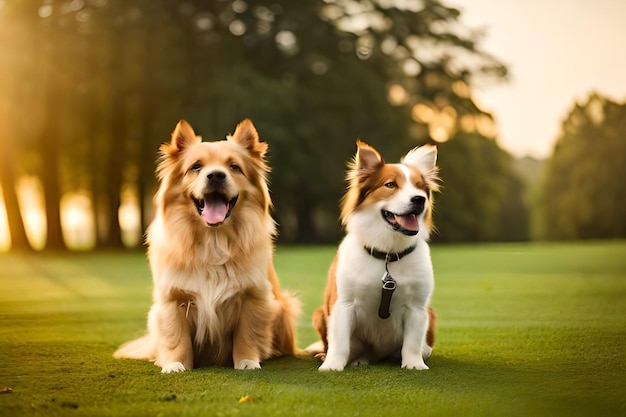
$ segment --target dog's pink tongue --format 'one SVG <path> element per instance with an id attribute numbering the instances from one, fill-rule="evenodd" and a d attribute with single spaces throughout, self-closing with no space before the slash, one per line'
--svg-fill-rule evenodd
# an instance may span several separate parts
<path id="1" fill-rule="evenodd" d="M 395 215 L 395 221 L 404 229 L 417 232 L 419 231 L 419 223 L 416 214 L 409 214 L 407 215 Z"/>
<path id="2" fill-rule="evenodd" d="M 212 198 L 205 198 L 205 203 L 204 207 L 202 211 L 202 216 L 209 225 L 216 225 L 221 223 L 225 221 L 228 211 L 228 204 L 220 199 Z"/>

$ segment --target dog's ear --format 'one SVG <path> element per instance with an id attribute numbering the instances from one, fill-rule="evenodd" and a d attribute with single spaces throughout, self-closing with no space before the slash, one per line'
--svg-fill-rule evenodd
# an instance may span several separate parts
<path id="1" fill-rule="evenodd" d="M 354 164 L 353 168 L 357 171 L 370 172 L 375 171 L 384 165 L 385 163 L 384 159 L 378 151 L 369 145 L 357 139 L 357 152 L 354 159 Z"/>
<path id="2" fill-rule="evenodd" d="M 341 205 L 341 214 L 342 224 L 345 226 L 351 214 L 367 195 L 367 187 L 364 186 L 374 174 L 384 166 L 385 162 L 382 156 L 376 149 L 360 140 L 356 141 L 357 151 L 352 161 L 348 163 L 348 169 L 346 179 L 348 186 L 348 192 L 344 195 Z"/>
<path id="3" fill-rule="evenodd" d="M 410 151 L 402 158 L 401 163 L 418 169 L 422 174 L 431 187 L 438 182 L 438 167 L 436 166 L 437 156 L 437 146 L 431 144 L 414 148 Z"/>
<path id="4" fill-rule="evenodd" d="M 181 151 L 190 146 L 196 143 L 201 142 L 201 137 L 196 135 L 193 129 L 189 123 L 185 120 L 180 120 L 177 125 L 172 135 L 171 141 L 170 145 L 172 150 L 177 151 Z"/>
<path id="5" fill-rule="evenodd" d="M 252 154 L 258 157 L 262 158 L 268 150 L 268 143 L 260 141 L 258 133 L 252 122 L 248 119 L 243 119 L 237 126 L 232 136 L 227 136 L 227 139 L 238 143 L 245 148 Z"/>

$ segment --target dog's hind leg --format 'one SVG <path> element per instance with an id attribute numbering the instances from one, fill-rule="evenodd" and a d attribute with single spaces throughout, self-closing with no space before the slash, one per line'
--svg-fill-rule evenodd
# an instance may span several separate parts
<path id="1" fill-rule="evenodd" d="M 301 311 L 301 303 L 294 295 L 287 291 L 282 291 L 280 287 L 275 269 L 271 262 L 268 268 L 268 279 L 272 286 L 272 292 L 279 306 L 275 319 L 272 325 L 273 338 L 271 355 L 274 357 L 285 355 L 295 355 L 299 353 L 296 344 L 296 323 Z"/>
<path id="2" fill-rule="evenodd" d="M 320 337 L 321 346 L 321 352 L 326 352 L 328 348 L 328 342 L 327 335 L 328 331 L 327 326 L 327 319 L 324 306 L 320 306 L 313 312 L 312 319 L 312 323 L 314 328 L 317 332 Z M 318 351 L 314 353 L 319 353 Z"/>
<path id="3" fill-rule="evenodd" d="M 280 306 L 272 327 L 273 339 L 273 349 L 272 356 L 275 357 L 286 355 L 296 355 L 301 353 L 296 346 L 296 323 L 301 310 L 301 305 L 298 299 L 287 292 L 283 292 L 280 299 L 277 300 Z"/>
<path id="4" fill-rule="evenodd" d="M 188 307 L 186 303 L 180 303 L 176 300 L 154 304 L 150 312 L 149 319 L 149 329 L 157 334 L 157 359 L 154 364 L 162 367 L 162 373 L 169 373 L 185 371 L 193 368 L 193 348 L 189 322 L 188 319 Z"/>
<path id="5" fill-rule="evenodd" d="M 428 310 L 429 323 L 425 339 L 422 350 L 422 356 L 425 360 L 430 357 L 432 353 L 435 341 L 435 328 L 437 317 L 435 310 L 431 307 L 429 307 Z"/>

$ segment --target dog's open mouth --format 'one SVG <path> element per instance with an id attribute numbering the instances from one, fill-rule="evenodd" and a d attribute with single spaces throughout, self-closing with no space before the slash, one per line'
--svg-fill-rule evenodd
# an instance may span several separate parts
<path id="1" fill-rule="evenodd" d="M 382 210 L 381 212 L 384 219 L 391 225 L 394 230 L 410 236 L 416 235 L 419 231 L 419 222 L 417 213 L 397 214 L 391 212 L 386 210 Z"/>
<path id="2" fill-rule="evenodd" d="M 197 199 L 192 197 L 193 200 L 199 213 L 209 226 L 217 226 L 223 223 L 229 216 L 238 199 L 238 195 L 229 200 L 226 196 L 218 192 L 214 192 L 209 194 L 206 194 L 202 200 Z"/>

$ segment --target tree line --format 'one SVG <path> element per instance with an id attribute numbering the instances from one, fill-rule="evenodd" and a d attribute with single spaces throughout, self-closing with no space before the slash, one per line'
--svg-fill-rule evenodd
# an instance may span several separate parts
<path id="1" fill-rule="evenodd" d="M 507 79 L 507 70 L 500 61 L 480 48 L 481 33 L 461 25 L 459 11 L 434 0 L 289 1 L 235 0 L 55 0 L 35 1 L 5 0 L 0 7 L 0 89 L 0 179 L 14 248 L 29 248 L 15 191 L 16 180 L 25 175 L 37 176 L 43 185 L 47 227 L 46 249 L 65 249 L 61 225 L 60 200 L 67 193 L 81 191 L 89 194 L 94 210 L 98 248 L 123 246 L 118 217 L 122 190 L 131 187 L 137 193 L 143 227 L 150 222 L 156 152 L 178 120 L 185 117 L 205 139 L 223 138 L 244 117 L 251 118 L 270 149 L 272 195 L 282 242 L 334 242 L 342 236 L 337 219 L 346 161 L 353 155 L 357 137 L 378 148 L 390 160 L 397 159 L 412 147 L 430 142 L 439 144 L 444 191 L 437 199 L 436 220 L 440 241 L 521 240 L 529 237 L 529 204 L 524 198 L 526 185 L 514 169 L 512 157 L 497 145 L 494 119 L 473 101 L 473 86 Z"/>
<path id="2" fill-rule="evenodd" d="M 564 120 L 552 157 L 547 161 L 535 207 L 536 225 L 535 233 L 538 238 L 552 240 L 626 238 L 626 102 L 618 103 L 594 92 L 584 103 L 576 103 Z"/>

